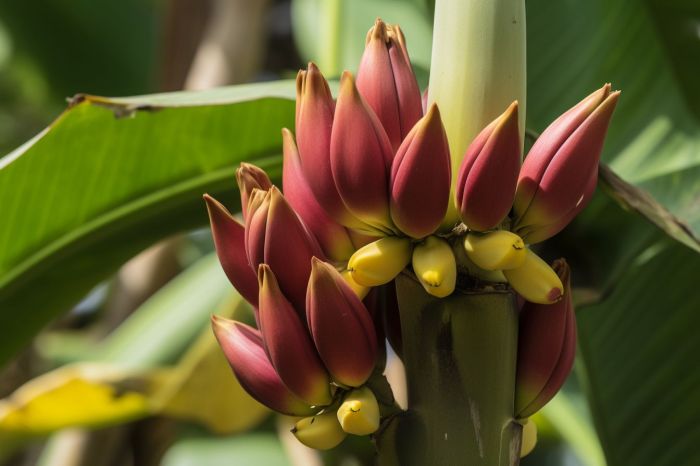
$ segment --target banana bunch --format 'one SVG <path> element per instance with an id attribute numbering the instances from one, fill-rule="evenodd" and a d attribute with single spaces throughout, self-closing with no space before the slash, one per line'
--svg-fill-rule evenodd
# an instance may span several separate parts
<path id="1" fill-rule="evenodd" d="M 332 449 L 342 442 L 348 434 L 363 436 L 372 434 L 379 428 L 380 418 L 379 406 L 376 397 L 370 389 L 365 386 L 348 392 L 343 396 L 340 405 L 334 410 L 327 410 L 313 416 L 303 418 L 296 422 L 291 431 L 300 442 L 311 448 L 322 450 Z"/>

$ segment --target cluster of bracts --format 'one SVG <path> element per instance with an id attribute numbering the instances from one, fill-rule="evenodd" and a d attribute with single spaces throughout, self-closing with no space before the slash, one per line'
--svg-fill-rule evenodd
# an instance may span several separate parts
<path id="1" fill-rule="evenodd" d="M 428 293 L 440 298 L 454 293 L 458 270 L 455 251 L 458 247 L 470 273 L 492 282 L 508 283 L 522 299 L 514 418 L 525 420 L 554 396 L 571 370 L 575 352 L 576 328 L 571 298 L 568 265 L 559 259 L 551 267 L 528 248 L 560 232 L 586 205 L 595 190 L 599 158 L 607 128 L 619 95 L 607 84 L 555 120 L 536 141 L 521 164 L 523 141 L 518 125 L 518 105 L 515 101 L 474 139 L 464 155 L 453 187 L 450 150 L 437 105 L 427 106 L 413 73 L 401 29 L 378 21 L 370 31 L 356 79 L 347 71 L 342 76 L 336 101 L 319 69 L 311 63 L 297 78 L 296 136 L 283 129 L 283 195 L 260 168 L 243 163 L 237 173 L 244 224 L 239 223 L 221 203 L 206 195 L 216 249 L 223 268 L 233 285 L 254 306 L 257 328 L 221 318 L 213 318 L 215 334 L 241 385 L 257 400 L 279 413 L 301 417 L 293 431 L 301 442 L 318 449 L 334 448 L 347 434 L 369 435 L 380 427 L 380 406 L 368 384 L 384 344 L 384 330 L 367 305 L 372 298 L 371 289 L 391 282 L 402 270 L 412 271 Z"/>

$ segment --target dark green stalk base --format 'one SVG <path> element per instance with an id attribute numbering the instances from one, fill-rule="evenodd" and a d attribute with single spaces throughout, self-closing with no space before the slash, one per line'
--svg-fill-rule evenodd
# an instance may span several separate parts
<path id="1" fill-rule="evenodd" d="M 518 322 L 513 293 L 507 290 L 481 290 L 473 292 L 455 292 L 449 298 L 438 299 L 428 295 L 414 277 L 403 273 L 396 281 L 401 318 L 404 357 L 408 386 L 409 409 L 387 421 L 376 437 L 379 466 L 518 466 L 522 427 L 513 421 L 513 412 Z"/>

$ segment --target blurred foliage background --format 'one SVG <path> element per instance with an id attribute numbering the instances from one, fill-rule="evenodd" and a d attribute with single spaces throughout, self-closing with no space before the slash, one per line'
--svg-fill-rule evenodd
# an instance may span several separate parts
<path id="1" fill-rule="evenodd" d="M 27 0 L 0 2 L 0 154 L 0 237 L 0 398 L 0 461 L 7 465 L 355 465 L 373 464 L 369 441 L 348 442 L 323 457 L 290 441 L 285 420 L 276 418 L 243 394 L 215 346 L 207 327 L 210 313 L 250 318 L 250 312 L 227 283 L 213 254 L 201 194 L 209 191 L 235 210 L 237 199 L 233 173 L 239 161 L 253 161 L 280 177 L 280 127 L 293 127 L 294 74 L 308 60 L 315 60 L 329 78 L 345 69 L 355 70 L 364 46 L 364 36 L 376 16 L 402 25 L 421 86 L 427 85 L 430 62 L 433 2 L 426 0 L 73 0 Z M 591 0 L 587 2 L 528 0 L 528 128 L 540 132 L 554 117 L 608 80 L 624 92 L 603 156 L 612 171 L 604 170 L 598 195 L 582 216 L 543 251 L 544 256 L 565 255 L 574 269 L 580 338 L 576 370 L 565 388 L 535 419 L 540 429 L 540 445 L 523 465 L 700 465 L 700 425 L 699 315 L 700 227 L 700 4 L 695 0 Z"/>

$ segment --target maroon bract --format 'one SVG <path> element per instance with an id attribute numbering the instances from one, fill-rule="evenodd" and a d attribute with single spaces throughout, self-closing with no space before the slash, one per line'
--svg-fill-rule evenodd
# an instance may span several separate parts
<path id="1" fill-rule="evenodd" d="M 554 263 L 553 267 L 564 284 L 564 298 L 550 305 L 525 302 L 520 314 L 520 328 L 518 338 L 518 355 L 515 405 L 517 418 L 527 418 L 543 407 L 560 389 L 573 366 L 576 344 L 576 330 L 575 317 L 571 295 L 570 270 L 565 261 L 561 259 Z"/>
<path id="2" fill-rule="evenodd" d="M 333 266 L 313 257 L 312 262 L 312 272 L 308 284 L 306 313 L 309 328 L 319 354 L 334 380 L 346 386 L 358 387 L 365 383 L 371 374 L 375 364 L 377 355 L 377 337 L 373 321 L 367 309 Z"/>
<path id="3" fill-rule="evenodd" d="M 379 231 L 390 232 L 392 227 L 390 219 L 388 193 L 389 172 L 393 158 L 393 151 L 385 131 L 377 117 L 357 90 L 353 77 L 348 71 L 342 75 L 331 138 L 330 159 L 333 179 L 342 200 L 352 214 Z"/>
<path id="4" fill-rule="evenodd" d="M 328 374 L 318 355 L 308 332 L 297 312 L 281 291 L 275 276 L 269 266 L 261 263 L 259 271 L 259 283 L 260 289 L 259 304 L 260 328 L 266 351 L 273 366 L 286 386 L 300 399 L 313 406 L 321 406 L 329 404 L 331 400 Z"/>
<path id="5" fill-rule="evenodd" d="M 299 416 L 309 415 L 313 412 L 310 407 L 292 394 L 282 381 L 267 357 L 260 332 L 244 324 L 216 316 L 212 316 L 212 327 L 217 340 L 242 387 L 256 400 L 274 410 L 288 415 Z"/>
<path id="6" fill-rule="evenodd" d="M 362 226 L 360 222 L 351 215 L 343 203 L 334 183 L 331 168 L 330 152 L 331 134 L 334 118 L 335 104 L 328 85 L 325 79 L 314 63 L 309 63 L 307 70 L 300 70 L 297 76 L 296 129 L 297 142 L 303 173 L 318 202 L 330 216 L 343 225 Z"/>
<path id="7" fill-rule="evenodd" d="M 355 249 L 346 228 L 334 221 L 319 204 L 304 177 L 298 152 L 293 136 L 289 130 L 283 129 L 283 183 L 284 195 L 291 207 L 296 211 L 312 233 L 318 240 L 327 257 L 337 261 L 347 261 Z"/>
<path id="8" fill-rule="evenodd" d="M 357 72 L 357 88 L 378 117 L 385 129 L 394 151 L 398 149 L 399 145 L 422 115 L 421 94 L 410 61 L 406 47 L 404 35 L 398 26 L 385 24 L 381 19 L 377 19 L 367 36 L 366 47 Z"/>
<path id="9" fill-rule="evenodd" d="M 257 276 L 249 264 L 245 248 L 245 231 L 244 226 L 234 219 L 225 207 L 210 196 L 205 194 L 204 198 L 206 202 L 209 215 L 214 242 L 219 260 L 222 268 L 232 284 L 248 302 L 257 308 L 258 300 L 258 287 Z"/>
<path id="10" fill-rule="evenodd" d="M 484 231 L 497 227 L 508 214 L 513 203 L 521 160 L 521 144 L 518 126 L 518 105 L 515 101 L 506 111 L 479 133 L 470 145 L 462 162 L 456 184 L 456 204 L 463 222 L 472 230 Z"/>
<path id="11" fill-rule="evenodd" d="M 620 92 L 611 92 L 611 86 L 607 84 L 558 118 L 540 136 L 527 155 L 519 176 L 514 208 L 516 217 L 514 231 L 519 234 L 529 243 L 536 243 L 545 240 L 562 230 L 585 206 L 593 194 L 600 156 L 608 126 L 619 97 Z"/>
<path id="12" fill-rule="evenodd" d="M 435 232 L 441 223 L 446 213 L 450 194 L 451 172 L 449 146 L 437 106 L 433 105 L 425 116 L 416 123 L 399 148 L 392 165 L 390 187 L 390 209 L 392 220 L 400 231 L 414 238 L 422 238 Z"/>

